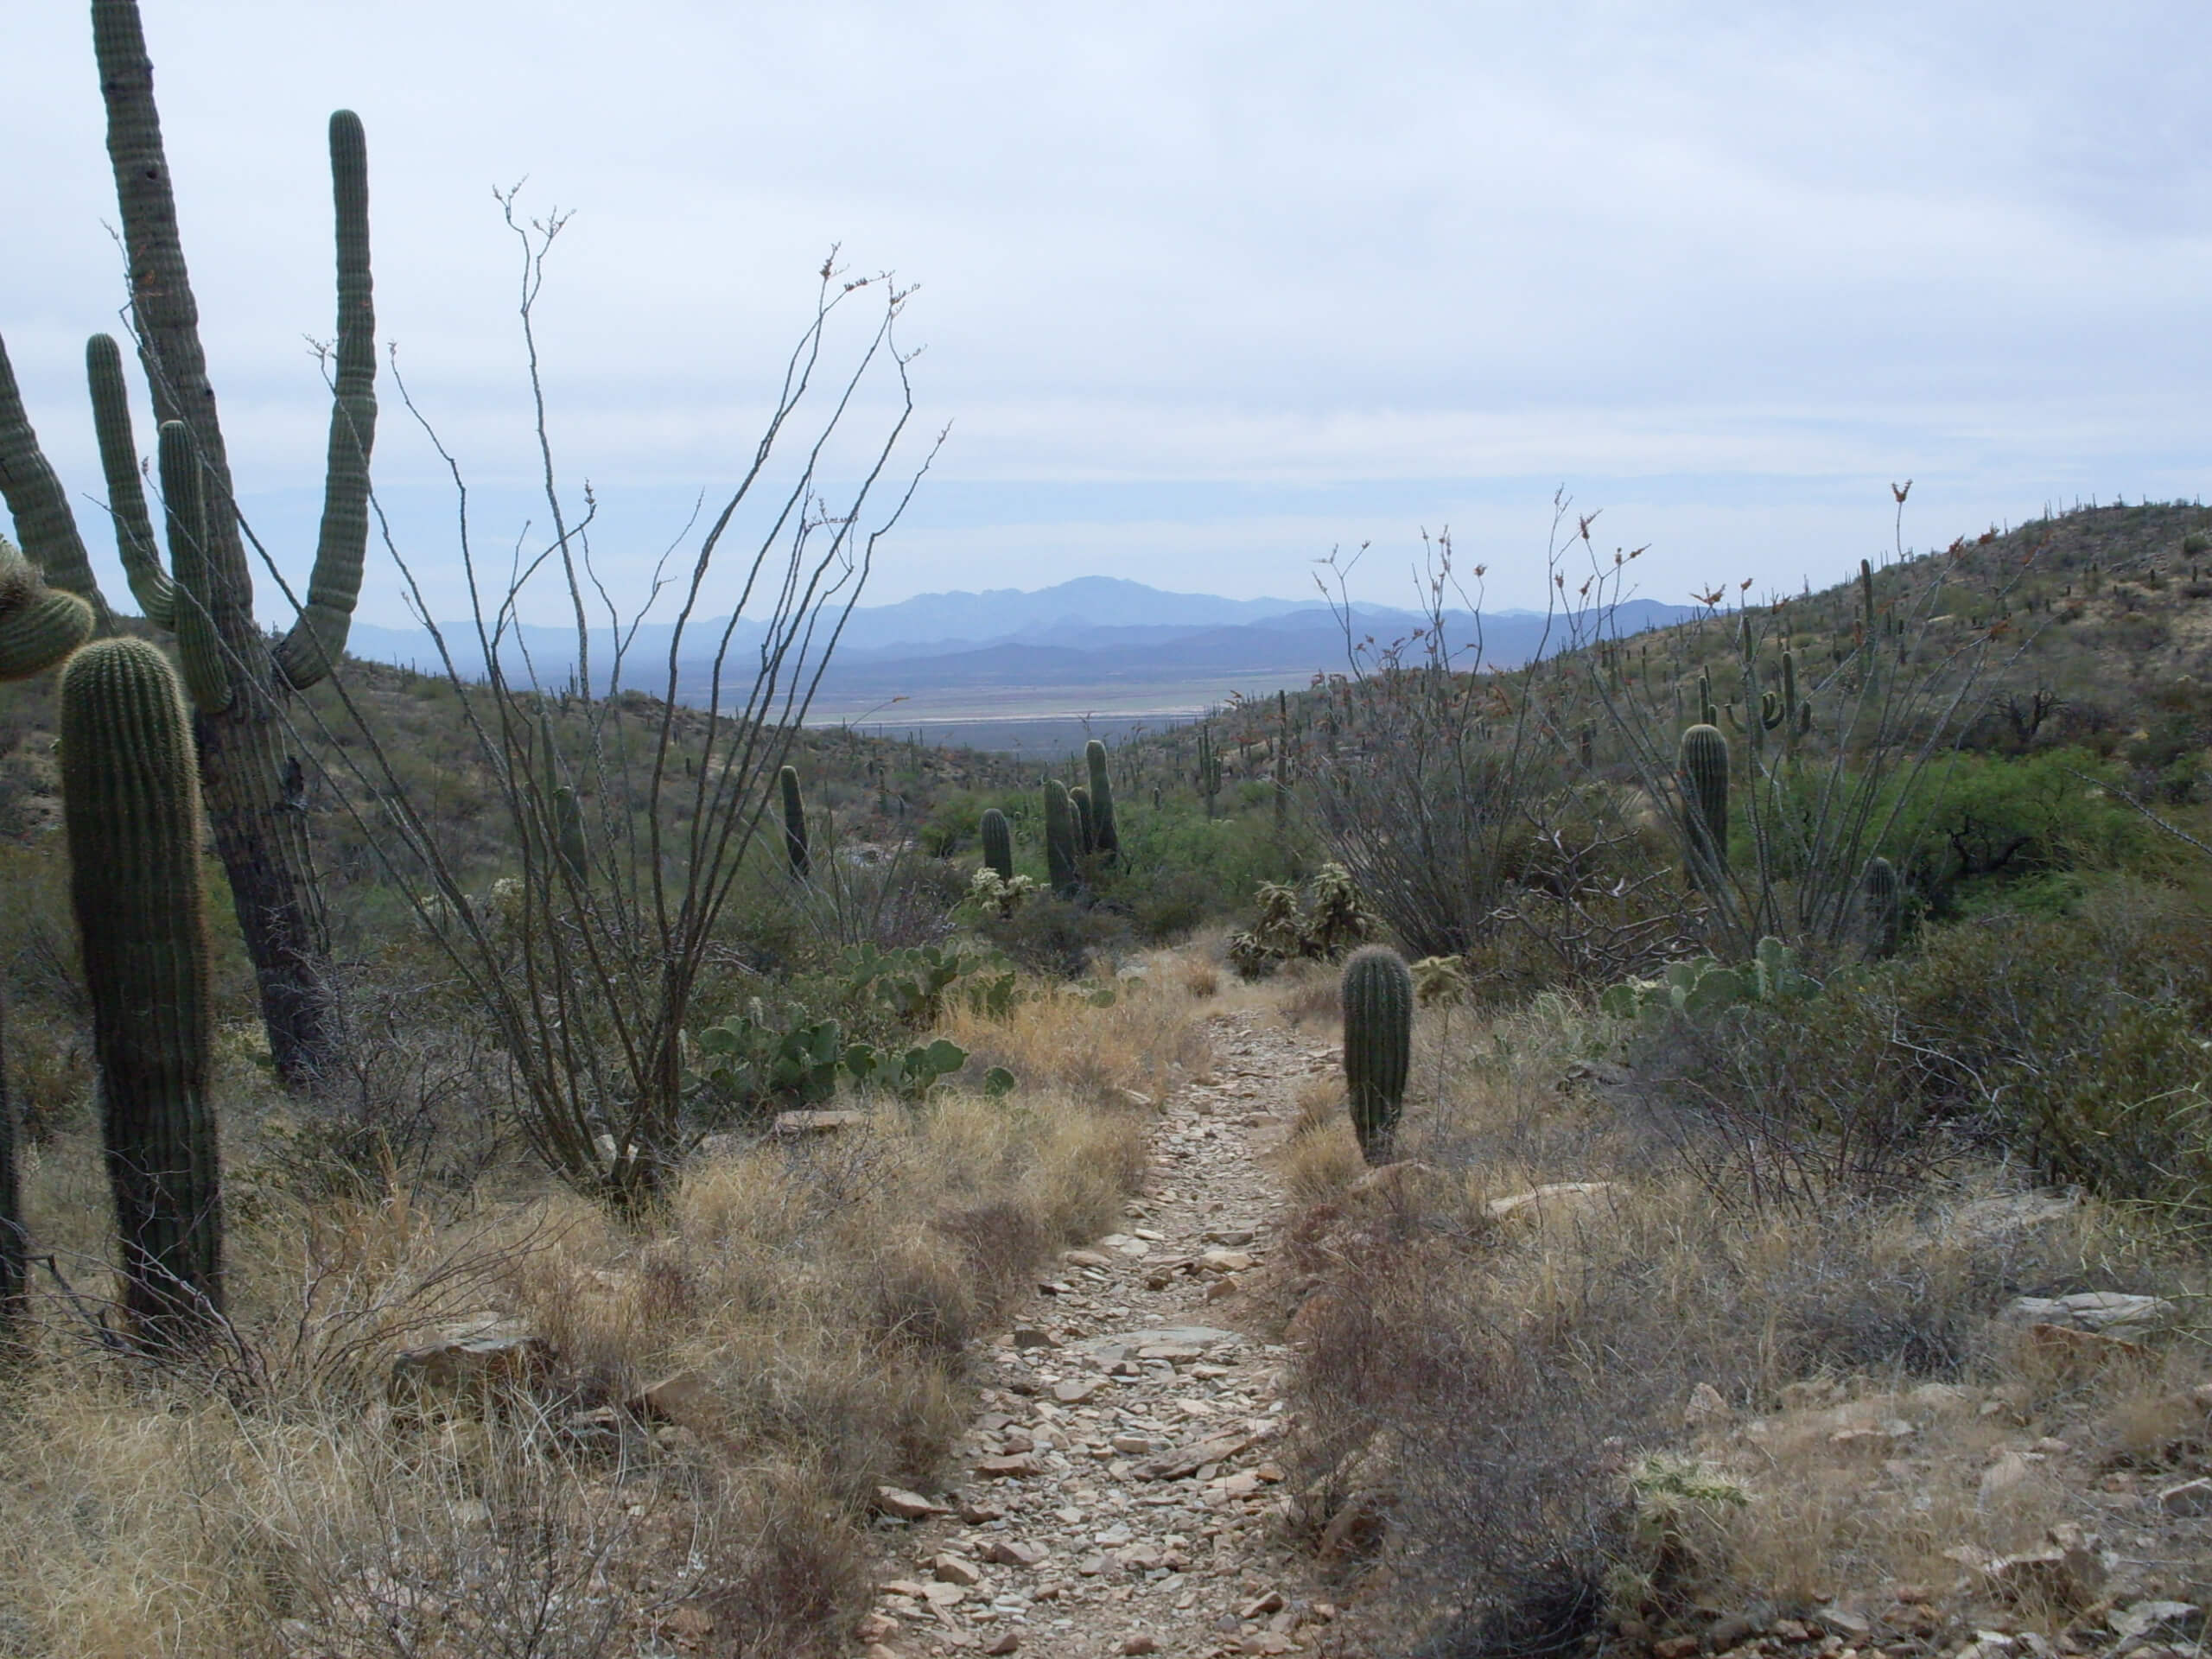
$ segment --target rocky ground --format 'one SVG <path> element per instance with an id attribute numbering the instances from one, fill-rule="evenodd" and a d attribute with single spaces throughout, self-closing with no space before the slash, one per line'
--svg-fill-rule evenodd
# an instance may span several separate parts
<path id="1" fill-rule="evenodd" d="M 1238 1328 L 1236 1287 L 1268 1255 L 1286 1205 L 1260 1154 L 1287 1134 L 1297 1084 L 1338 1066 L 1335 1050 L 1312 1046 L 1258 1014 L 1236 1011 L 1213 1019 L 1214 1070 L 1165 1102 L 1151 1137 L 1151 1173 L 1142 1196 L 1126 1205 L 1123 1230 L 1068 1252 L 988 1354 L 993 1376 L 944 1491 L 880 1495 L 885 1547 L 878 1604 L 860 1630 L 866 1659 L 962 1653 L 1082 1659 L 1104 1655 L 1281 1654 L 1314 1647 L 1336 1613 L 1270 1530 L 1284 1473 L 1270 1457 L 1285 1424 L 1280 1388 L 1287 1351 Z"/>

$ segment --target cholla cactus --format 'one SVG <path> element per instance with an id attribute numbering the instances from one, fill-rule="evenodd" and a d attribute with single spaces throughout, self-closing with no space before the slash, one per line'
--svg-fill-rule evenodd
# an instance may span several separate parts
<path id="1" fill-rule="evenodd" d="M 1472 983 L 1465 958 L 1455 956 L 1433 956 L 1418 959 L 1409 965 L 1417 1000 L 1424 1007 L 1459 1001 L 1469 994 Z"/>

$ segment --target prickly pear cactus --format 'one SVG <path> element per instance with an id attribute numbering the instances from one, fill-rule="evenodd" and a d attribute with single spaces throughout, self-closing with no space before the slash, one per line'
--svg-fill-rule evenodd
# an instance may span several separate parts
<path id="1" fill-rule="evenodd" d="M 60 780 L 72 868 L 71 887 L 92 1013 L 104 1139 L 122 1247 L 127 1312 L 142 1339 L 159 1344 L 181 1340 L 222 1308 L 222 1221 L 214 1110 L 208 1096 L 210 1007 L 206 901 L 201 875 L 200 798 L 193 738 L 176 677 L 157 647 L 122 637 L 86 645 L 71 659 L 60 681 Z"/>
<path id="2" fill-rule="evenodd" d="M 1391 1161 L 1409 1071 L 1414 986 L 1410 972 L 1402 957 L 1388 946 L 1374 945 L 1360 949 L 1347 961 L 1341 981 L 1344 1065 L 1352 1124 L 1364 1160 L 1371 1166 Z"/>
<path id="3" fill-rule="evenodd" d="M 1010 825 L 1003 814 L 997 808 L 988 808 L 982 815 L 979 825 L 984 865 L 995 874 L 1001 883 L 1011 883 L 1014 873 Z"/>

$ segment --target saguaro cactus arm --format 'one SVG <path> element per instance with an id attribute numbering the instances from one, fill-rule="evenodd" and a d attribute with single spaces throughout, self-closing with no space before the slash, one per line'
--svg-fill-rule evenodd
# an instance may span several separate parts
<path id="1" fill-rule="evenodd" d="M 0 499 L 4 499 L 26 553 L 49 585 L 79 595 L 92 606 L 100 627 L 106 627 L 109 615 L 63 486 L 42 451 L 22 402 L 4 346 L 0 341 Z"/>
<path id="2" fill-rule="evenodd" d="M 174 626 L 175 589 L 162 565 L 142 485 L 120 348 L 111 336 L 99 333 L 86 342 L 86 370 L 96 431 L 120 559 L 132 594 L 148 620 L 163 627 Z"/>
<path id="3" fill-rule="evenodd" d="M 208 526 L 204 478 L 190 430 L 180 421 L 163 422 L 158 435 L 157 455 L 172 566 L 175 573 L 175 630 L 186 685 L 201 714 L 217 714 L 228 707 L 234 692 L 222 642 L 213 626 L 207 563 Z"/>
<path id="4" fill-rule="evenodd" d="M 32 677 L 55 664 L 92 635 L 95 621 L 91 606 L 78 594 L 46 588 L 32 564 L 4 537 L 0 537 L 0 682 Z"/>
<path id="5" fill-rule="evenodd" d="M 369 249 L 365 140 L 359 117 L 342 109 L 329 118 L 329 146 L 335 217 L 338 314 L 334 400 L 327 439 L 324 506 L 305 607 L 274 652 L 277 666 L 292 687 L 302 690 L 325 677 L 343 652 L 361 582 L 368 527 L 369 464 L 376 428 L 374 315 Z"/>
<path id="6" fill-rule="evenodd" d="M 785 765 L 779 774 L 786 855 L 792 876 L 803 881 L 810 874 L 810 849 L 805 809 L 798 773 L 794 766 Z"/>

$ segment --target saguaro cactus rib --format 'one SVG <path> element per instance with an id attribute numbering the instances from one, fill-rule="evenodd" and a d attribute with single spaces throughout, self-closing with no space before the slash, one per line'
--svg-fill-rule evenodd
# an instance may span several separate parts
<path id="1" fill-rule="evenodd" d="M 169 1341 L 222 1306 L 221 1215 L 214 1113 L 207 1093 L 210 1017 L 206 906 L 199 860 L 200 813 L 193 742 L 176 678 L 159 649 L 143 640 L 111 638 L 86 646 L 70 660 L 60 683 L 60 773 L 72 866 L 72 893 L 92 1010 L 107 1163 L 123 1248 L 127 1310 L 144 1338 Z"/>

